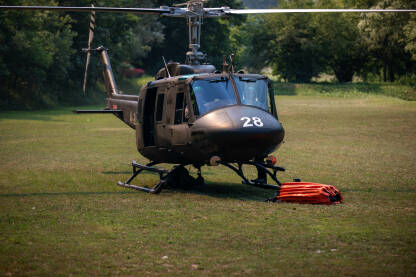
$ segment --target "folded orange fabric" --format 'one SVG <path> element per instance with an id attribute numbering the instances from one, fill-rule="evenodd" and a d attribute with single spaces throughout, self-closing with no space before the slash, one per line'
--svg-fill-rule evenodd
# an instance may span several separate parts
<path id="1" fill-rule="evenodd" d="M 287 183 L 283 183 L 281 186 L 275 201 L 282 202 L 287 202 L 305 204 L 325 204 L 329 205 L 342 203 L 343 199 L 340 191 L 333 186 L 323 184 L 307 182 L 289 182 Z"/>

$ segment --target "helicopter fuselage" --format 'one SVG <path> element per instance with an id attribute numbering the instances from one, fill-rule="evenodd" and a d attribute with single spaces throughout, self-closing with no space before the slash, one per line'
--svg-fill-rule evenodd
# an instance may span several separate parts
<path id="1" fill-rule="evenodd" d="M 117 94 L 107 98 L 107 109 L 124 111 L 119 116 L 125 123 L 136 130 L 136 142 L 138 151 L 151 161 L 177 164 L 207 164 L 212 157 L 217 156 L 223 161 L 229 162 L 262 159 L 272 152 L 282 143 L 284 136 L 284 130 L 278 119 L 274 101 L 274 96 L 270 81 L 265 76 L 254 74 L 210 73 L 201 73 L 163 78 L 150 82 L 141 88 L 138 96 Z"/>

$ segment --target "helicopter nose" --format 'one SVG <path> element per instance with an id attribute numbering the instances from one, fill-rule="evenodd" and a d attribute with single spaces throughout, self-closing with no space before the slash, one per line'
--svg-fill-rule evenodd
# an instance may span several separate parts
<path id="1" fill-rule="evenodd" d="M 272 152 L 282 143 L 284 136 L 284 130 L 281 124 L 275 117 L 261 109 L 249 106 L 231 106 L 211 112 L 196 120 L 192 130 L 192 138 L 193 142 L 199 142 L 200 146 L 206 155 L 218 155 L 224 160 L 230 161 L 243 160 L 249 160 L 258 157 L 263 157 Z"/>

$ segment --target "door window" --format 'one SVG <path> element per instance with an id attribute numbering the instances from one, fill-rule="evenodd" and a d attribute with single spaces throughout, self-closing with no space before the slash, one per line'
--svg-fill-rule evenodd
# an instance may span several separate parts
<path id="1" fill-rule="evenodd" d="M 164 98 L 164 94 L 159 94 L 157 100 L 156 117 L 156 121 L 162 121 L 163 117 Z"/>
<path id="2" fill-rule="evenodd" d="M 184 102 L 184 93 L 182 92 L 178 92 L 176 96 L 175 116 L 174 123 L 175 124 L 180 124 L 182 123 Z"/>

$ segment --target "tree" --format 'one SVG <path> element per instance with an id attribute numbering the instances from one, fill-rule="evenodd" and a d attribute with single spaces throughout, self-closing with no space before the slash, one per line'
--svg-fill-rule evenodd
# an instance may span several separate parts
<path id="1" fill-rule="evenodd" d="M 278 74 L 289 81 L 298 82 L 309 82 L 312 77 L 316 76 L 323 71 L 325 66 L 324 61 L 324 54 L 317 41 L 317 29 L 313 22 L 313 15 L 309 14 L 285 14 L 278 16 L 267 16 L 267 22 L 265 27 L 273 35 L 274 39 L 270 42 L 269 47 L 270 51 L 273 56 L 271 60 L 271 64 L 275 74 Z M 282 8 L 313 8 L 314 1 L 288 0 L 280 3 Z"/>
<path id="2" fill-rule="evenodd" d="M 405 50 L 412 54 L 412 58 L 415 62 L 416 60 L 416 15 L 412 14 L 408 23 L 404 28 L 405 39 L 406 47 L 405 45 Z"/>
<path id="3" fill-rule="evenodd" d="M 406 43 L 405 44 L 406 39 L 404 29 L 406 25 L 408 25 L 410 19 L 410 15 L 406 13 L 397 14 L 397 13 L 367 13 L 362 15 L 362 18 L 358 25 L 361 34 L 364 41 L 371 52 L 381 63 L 383 70 L 383 80 L 386 81 L 388 80 L 392 82 L 395 80 L 397 74 L 403 74 L 405 71 L 407 61 L 409 61 L 410 55 L 405 51 Z M 399 9 L 410 8 L 411 6 L 408 1 L 388 0 L 382 0 L 373 8 L 388 9 Z M 412 49 L 410 45 L 408 49 Z M 412 31 L 408 34 L 411 35 Z"/>
<path id="4" fill-rule="evenodd" d="M 244 39 L 248 45 L 245 50 L 243 56 L 243 61 L 247 67 L 258 70 L 267 66 L 271 66 L 274 74 L 279 75 L 288 81 L 299 82 L 308 82 L 315 76 L 326 69 L 325 58 L 325 52 L 322 47 L 323 43 L 319 39 L 317 26 L 314 21 L 314 16 L 310 14 L 280 14 L 274 15 L 250 16 L 246 25 L 242 30 L 245 34 Z M 310 8 L 314 7 L 314 1 L 287 0 L 279 2 L 279 8 Z"/>
<path id="5" fill-rule="evenodd" d="M 340 14 L 316 14 L 314 17 L 314 23 L 317 29 L 317 37 L 315 38 L 325 57 L 325 62 L 335 75 L 339 82 L 351 82 L 354 74 L 360 72 L 367 60 L 368 52 L 362 40 L 359 32 L 357 26 L 359 19 L 359 14 L 342 13 Z M 337 1 L 321 0 L 314 5 L 318 8 L 345 8 L 343 1 Z"/>
<path id="6" fill-rule="evenodd" d="M 243 66 L 247 68 L 251 71 L 259 71 L 272 64 L 273 56 L 271 52 L 271 42 L 275 38 L 273 33 L 270 29 L 266 27 L 267 19 L 264 15 L 250 15 L 244 25 L 237 31 L 240 42 L 239 54 L 238 56 Z"/>
<path id="7" fill-rule="evenodd" d="M 0 74 L 1 89 L 5 96 L 1 101 L 10 108 L 19 103 L 24 103 L 27 108 L 36 106 L 36 103 L 43 102 L 44 104 L 51 103 L 63 94 L 60 90 L 53 92 L 45 90 L 46 84 L 55 89 L 59 83 L 64 81 L 69 77 L 68 72 L 70 65 L 70 57 L 73 52 L 72 47 L 72 40 L 75 34 L 71 29 L 71 18 L 58 13 L 33 11 L 28 12 L 6 11 L 0 14 L 0 31 L 1 59 L 2 63 Z M 55 5 L 54 0 L 45 1 L 41 4 L 50 5 Z M 27 1 L 14 2 L 14 5 L 28 4 Z M 1 5 L 12 4 L 7 1 L 0 1 Z"/>

